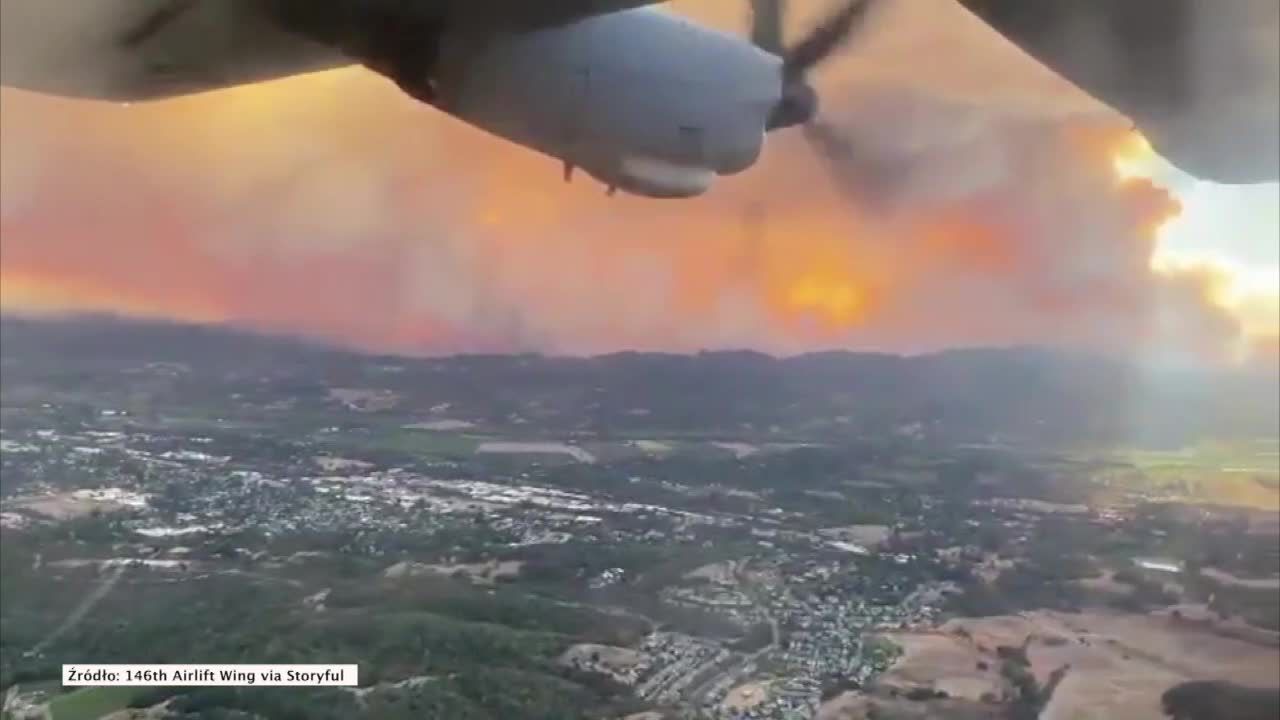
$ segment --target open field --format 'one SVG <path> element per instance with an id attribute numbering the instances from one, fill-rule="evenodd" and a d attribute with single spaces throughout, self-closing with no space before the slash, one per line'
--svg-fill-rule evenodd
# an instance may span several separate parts
<path id="1" fill-rule="evenodd" d="M 1280 455 L 1275 439 L 1225 443 L 1221 442 L 1208 442 L 1174 451 L 1128 450 L 1118 454 L 1117 459 L 1128 462 L 1144 470 L 1185 467 L 1213 468 L 1239 472 L 1250 472 L 1268 476 L 1280 475 Z"/>
<path id="2" fill-rule="evenodd" d="M 769 684 L 765 682 L 753 682 L 737 686 L 727 694 L 722 704 L 725 708 L 735 712 L 743 712 L 760 705 L 768 696 Z"/>
<path id="3" fill-rule="evenodd" d="M 126 687 L 90 687 L 79 689 L 56 698 L 49 703 L 49 709 L 52 720 L 95 720 L 108 714 L 125 708 L 132 699 L 147 688 L 124 686 Z"/>
<path id="4" fill-rule="evenodd" d="M 903 649 L 903 655 L 893 667 L 879 679 L 879 685 L 886 687 L 904 689 L 926 686 L 945 691 L 953 697 L 978 701 L 986 697 L 1001 698 L 1008 692 L 1007 682 L 1000 676 L 1000 662 L 995 653 L 995 646 L 978 644 L 953 632 L 935 632 L 894 634 L 889 638 Z"/>
<path id="5" fill-rule="evenodd" d="M 1176 500 L 1280 511 L 1280 455 L 1273 441 L 1242 441 L 1235 443 L 1207 443 L 1174 451 L 1124 450 L 1112 454 L 1107 460 L 1120 464 L 1100 474 L 1097 478 L 1105 488 L 1116 491 L 1134 491 Z"/>
<path id="6" fill-rule="evenodd" d="M 821 704 L 816 720 L 878 720 L 883 717 L 895 720 L 1005 720 L 1002 706 L 955 699 L 921 702 L 899 697 L 870 696 L 849 690 Z"/>
<path id="7" fill-rule="evenodd" d="M 1158 700 L 1166 689 L 1188 680 L 1222 679 L 1253 687 L 1272 686 L 1280 672 L 1280 649 L 1272 644 L 1248 641 L 1216 631 L 1213 626 L 1181 621 L 1168 616 L 1127 614 L 1099 611 L 1070 614 L 1038 610 L 1013 616 L 952 620 L 933 633 L 895 633 L 888 637 L 903 647 L 904 655 L 881 680 L 882 685 L 903 687 L 924 686 L 945 690 L 955 698 L 975 698 L 989 692 L 997 696 L 1007 688 L 999 673 L 998 647 L 1026 644 L 1032 672 L 1042 685 L 1053 671 L 1067 664 L 1071 667 L 1041 717 L 1047 720 L 1080 720 L 1109 717 L 1137 720 L 1165 720 Z"/>

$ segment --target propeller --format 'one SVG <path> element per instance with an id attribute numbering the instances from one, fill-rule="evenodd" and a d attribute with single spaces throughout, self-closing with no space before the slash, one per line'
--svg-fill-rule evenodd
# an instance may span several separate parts
<path id="1" fill-rule="evenodd" d="M 804 136 L 817 155 L 821 157 L 837 187 L 859 205 L 873 211 L 884 212 L 890 209 L 893 199 L 909 182 L 911 168 L 877 155 L 851 141 L 847 135 L 831 124 L 815 118 L 803 126 Z"/>
<path id="2" fill-rule="evenodd" d="M 808 80 L 808 73 L 827 59 L 855 35 L 864 25 L 870 9 L 876 0 L 848 0 L 812 29 L 803 39 L 791 46 L 786 45 L 783 35 L 786 7 L 785 0 L 751 0 L 752 15 L 751 36 L 753 43 L 760 48 L 782 58 L 782 89 L 781 98 L 770 114 L 766 125 L 768 131 L 809 124 L 816 119 L 819 108 L 818 94 Z"/>
<path id="3" fill-rule="evenodd" d="M 809 73 L 862 31 L 873 6 L 880 0 L 846 0 L 798 42 L 789 46 L 785 42 L 782 29 L 785 24 L 786 0 L 751 0 L 751 39 L 756 46 L 781 58 L 782 93 L 767 119 L 766 130 L 773 131 L 801 125 L 805 139 L 840 191 L 859 204 L 866 205 L 880 184 L 894 173 L 881 162 L 875 162 L 834 125 L 819 118 L 819 96 L 807 78 Z"/>

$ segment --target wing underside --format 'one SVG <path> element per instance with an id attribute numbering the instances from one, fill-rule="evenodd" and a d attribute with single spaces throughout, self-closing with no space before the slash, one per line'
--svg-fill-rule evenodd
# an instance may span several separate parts
<path id="1" fill-rule="evenodd" d="M 490 24 L 507 29 L 554 25 L 593 15 L 649 4 L 656 0 L 351 0 L 93 0 L 84 3 L 61 0 L 0 0 L 0 84 L 57 95 L 124 101 L 153 99 L 190 94 L 340 67 L 357 62 L 324 38 L 281 23 L 282 10 L 322 15 L 336 34 L 360 33 L 362 24 L 373 22 L 403 22 L 411 27 L 430 21 L 436 23 Z"/>
<path id="2" fill-rule="evenodd" d="M 117 100 L 145 100 L 200 92 L 342 66 L 350 62 L 337 52 L 280 29 L 269 18 L 259 0 L 93 0 L 89 3 L 40 0 L 0 0 L 0 68 L 4 85 L 64 96 Z"/>

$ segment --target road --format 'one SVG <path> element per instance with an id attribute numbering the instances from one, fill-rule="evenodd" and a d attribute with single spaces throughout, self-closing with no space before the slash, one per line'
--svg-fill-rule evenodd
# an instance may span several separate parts
<path id="1" fill-rule="evenodd" d="M 747 594 L 761 611 L 770 627 L 771 637 L 769 644 L 750 654 L 745 655 L 702 683 L 687 696 L 692 703 L 699 704 L 705 701 L 707 693 L 726 678 L 742 674 L 746 668 L 755 664 L 762 656 L 778 647 L 780 642 L 780 629 L 776 617 L 770 614 L 767 600 L 747 578 L 745 574 L 746 560 L 733 571 L 735 578 L 745 594 Z"/>

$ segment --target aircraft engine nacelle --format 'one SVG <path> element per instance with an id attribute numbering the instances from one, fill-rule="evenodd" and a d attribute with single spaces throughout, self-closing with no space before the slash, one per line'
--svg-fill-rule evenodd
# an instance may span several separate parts
<path id="1" fill-rule="evenodd" d="M 430 75 L 432 101 L 442 110 L 491 133 L 562 160 L 568 171 L 577 166 L 610 187 L 656 198 L 694 197 L 706 191 L 718 176 L 741 172 L 755 163 L 762 149 L 768 115 L 781 97 L 780 59 L 737 37 L 701 27 L 659 9 L 644 8 L 589 18 L 569 25 L 522 33 L 452 29 L 441 36 Z"/>

